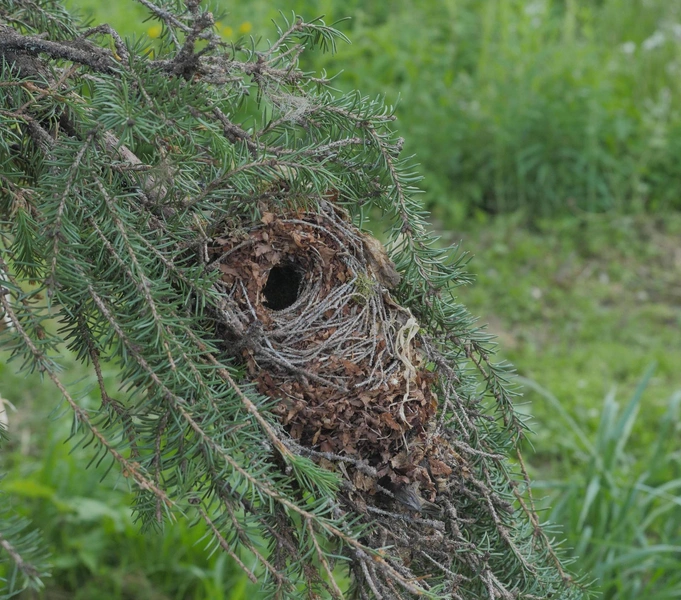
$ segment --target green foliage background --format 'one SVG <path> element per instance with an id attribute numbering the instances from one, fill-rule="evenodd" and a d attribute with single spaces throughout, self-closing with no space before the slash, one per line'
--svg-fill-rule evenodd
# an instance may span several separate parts
<path id="1" fill-rule="evenodd" d="M 237 39 L 245 33 L 264 38 L 280 9 L 310 16 L 326 15 L 327 23 L 350 16 L 339 28 L 353 41 L 337 55 L 306 58 L 311 69 L 325 68 L 337 77 L 338 88 L 385 96 L 389 103 L 398 102 L 398 114 L 407 149 L 417 154 L 425 179 L 426 201 L 442 218 L 459 221 L 481 209 L 493 213 L 521 208 L 533 216 L 568 212 L 577 208 L 599 211 L 615 208 L 629 212 L 681 208 L 681 168 L 678 163 L 681 134 L 681 3 L 667 0 L 602 0 L 595 3 L 575 0 L 405 0 L 369 3 L 352 0 L 292 0 L 281 5 L 263 0 L 218 4 L 226 13 L 221 22 L 224 38 Z M 79 0 L 70 3 L 124 28 L 132 13 L 122 2 L 105 5 L 95 0 Z M 146 31 L 154 33 L 153 22 Z"/>
<path id="2" fill-rule="evenodd" d="M 274 35 L 269 19 L 292 9 L 309 18 L 325 13 L 327 22 L 350 15 L 339 27 L 353 41 L 335 56 L 315 56 L 305 65 L 311 70 L 327 69 L 342 90 L 356 88 L 398 103 L 398 127 L 425 174 L 423 198 L 447 242 L 460 240 L 475 256 L 471 267 L 479 281 L 459 293 L 461 301 L 499 336 L 502 355 L 512 360 L 526 381 L 535 448 L 529 459 L 552 512 L 579 558 L 574 568 L 591 570 L 606 598 L 673 598 L 681 596 L 681 433 L 679 417 L 681 298 L 681 217 L 681 175 L 678 158 L 681 147 L 681 3 L 667 0 L 536 1 L 506 0 L 403 0 L 395 3 L 295 0 L 281 5 L 257 0 L 223 5 L 220 26 L 224 38 Z M 116 479 L 86 466 L 92 455 L 63 445 L 70 424 L 55 414 L 46 433 L 44 408 L 54 392 L 0 364 L 0 393 L 18 408 L 9 414 L 13 437 L 1 460 L 8 475 L 2 489 L 43 530 L 53 552 L 53 575 L 44 598 L 255 598 L 255 590 L 223 558 L 209 557 L 200 542 L 201 531 L 174 527 L 164 537 L 140 536 L 129 515 L 127 493 L 116 489 Z M 153 20 L 133 31 L 143 10 L 132 3 L 73 0 L 70 4 L 126 33 L 158 35 Z M 72 380 L 82 375 L 74 365 Z"/>

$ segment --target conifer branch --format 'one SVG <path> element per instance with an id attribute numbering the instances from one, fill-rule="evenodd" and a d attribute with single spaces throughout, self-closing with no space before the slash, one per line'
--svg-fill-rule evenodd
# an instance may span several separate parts
<path id="1" fill-rule="evenodd" d="M 219 542 L 220 546 L 237 564 L 247 575 L 249 579 L 253 584 L 259 582 L 256 576 L 239 558 L 233 551 L 214 523 L 203 508 L 199 508 L 200 515 L 209 527 L 213 534 Z"/>
<path id="2" fill-rule="evenodd" d="M 41 54 L 45 54 L 54 59 L 61 59 L 88 66 L 95 71 L 112 75 L 116 70 L 116 63 L 111 54 L 102 48 L 86 42 L 75 42 L 70 45 L 65 43 L 46 40 L 40 37 L 20 34 L 10 27 L 0 24 L 0 52 L 4 55 L 11 51 L 23 53 L 27 55 L 37 57 Z"/>
<path id="3" fill-rule="evenodd" d="M 47 374 L 72 409 L 83 432 L 94 438 L 137 487 L 136 509 L 145 524 L 193 515 L 218 547 L 277 598 L 296 598 L 300 589 L 337 598 L 442 598 L 579 597 L 540 526 L 531 497 L 527 501 L 506 462 L 524 430 L 512 406 L 513 389 L 503 367 L 492 362 L 489 338 L 450 294 L 453 287 L 468 280 L 462 261 L 437 248 L 413 195 L 417 178 L 401 155 L 402 141 L 390 130 L 395 115 L 381 103 L 355 94 L 333 97 L 323 81 L 299 70 L 300 54 L 315 46 L 332 49 L 343 36 L 320 21 L 286 20 L 268 48 L 226 46 L 213 29 L 213 16 L 193 0 L 179 13 L 162 1 L 137 0 L 164 24 L 160 54 L 151 61 L 142 44 L 133 47 L 106 24 L 84 30 L 55 7 L 19 0 L 14 9 L 0 7 L 0 54 L 9 65 L 0 89 L 0 159 L 0 232 L 7 241 L 0 267 L 9 274 L 0 305 L 13 323 L 12 344 L 27 366 Z M 83 410 L 59 378 L 55 349 L 65 343 L 91 366 L 103 400 L 99 411 Z M 285 271 L 282 280 L 299 278 L 292 305 L 276 308 L 266 286 L 276 267 Z M 389 252 L 360 229 L 365 210 L 379 209 L 389 226 Z M 101 372 L 107 361 L 118 366 L 123 390 L 112 397 Z M 347 591 L 334 578 L 338 556 L 345 560 L 353 581 Z M 248 94 L 265 115 L 247 124 L 241 106 Z M 103 35 L 112 39 L 114 51 L 96 45 Z M 59 320 L 59 335 L 44 326 L 46 319 Z M 241 550 L 256 558 L 257 567 L 246 567 Z M 22 143 L 20 157 L 12 144 L 17 131 Z"/>
<path id="4" fill-rule="evenodd" d="M 0 304 L 11 322 L 13 327 L 20 335 L 41 371 L 47 375 L 60 392 L 71 408 L 80 423 L 84 424 L 101 446 L 107 450 L 118 464 L 122 467 L 124 476 L 132 478 L 142 489 L 150 491 L 156 496 L 161 499 L 166 506 L 171 506 L 175 503 L 143 473 L 139 464 L 128 460 L 112 446 L 107 436 L 100 431 L 92 422 L 87 412 L 77 404 L 54 371 L 51 362 L 37 346 L 22 325 L 6 294 L 0 294 Z M 0 256 L 0 270 L 6 270 L 7 266 Z M 16 281 L 12 281 L 12 276 L 8 275 L 11 282 L 16 285 Z"/>
<path id="5" fill-rule="evenodd" d="M 18 570 L 28 578 L 34 578 L 38 576 L 38 569 L 32 564 L 23 559 L 22 555 L 16 549 L 9 541 L 5 539 L 0 531 L 0 546 L 9 556 L 9 557 L 15 565 Z"/>

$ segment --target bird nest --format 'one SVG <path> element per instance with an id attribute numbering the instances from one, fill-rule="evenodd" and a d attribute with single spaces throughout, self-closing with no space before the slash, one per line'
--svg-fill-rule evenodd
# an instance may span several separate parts
<path id="1" fill-rule="evenodd" d="M 356 489 L 373 495 L 378 489 L 389 490 L 414 485 L 426 496 L 435 497 L 435 479 L 452 471 L 437 456 L 429 429 L 439 402 L 433 390 L 436 377 L 424 354 L 417 319 L 391 297 L 389 289 L 399 283 L 399 275 L 379 241 L 355 227 L 341 208 L 323 200 L 314 212 L 303 210 L 263 212 L 260 222 L 237 225 L 225 236 L 214 239 L 209 251 L 212 264 L 221 271 L 221 280 L 232 325 L 222 332 L 226 347 L 245 364 L 248 375 L 261 393 L 278 400 L 274 410 L 288 432 L 302 447 L 314 449 L 318 456 L 354 458 L 371 467 L 369 471 L 351 468 L 349 475 Z"/>

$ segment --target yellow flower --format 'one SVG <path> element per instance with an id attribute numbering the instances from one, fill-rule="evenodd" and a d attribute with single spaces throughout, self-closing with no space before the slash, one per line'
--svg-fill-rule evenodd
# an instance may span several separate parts
<path id="1" fill-rule="evenodd" d="M 252 25 L 250 22 L 246 21 L 247 22 L 242 23 L 239 28 L 239 33 L 241 34 L 245 34 L 249 33 L 252 29 Z"/>
<path id="2" fill-rule="evenodd" d="M 148 27 L 147 32 L 148 36 L 152 38 L 156 38 L 159 37 L 162 31 L 162 26 L 158 24 Z"/>
<path id="3" fill-rule="evenodd" d="M 222 35 L 228 38 L 231 38 L 233 34 L 233 28 L 229 26 L 225 26 L 221 28 L 221 31 Z"/>

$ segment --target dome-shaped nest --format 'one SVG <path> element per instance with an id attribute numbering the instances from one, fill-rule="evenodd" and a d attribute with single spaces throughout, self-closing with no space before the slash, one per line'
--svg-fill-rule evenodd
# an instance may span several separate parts
<path id="1" fill-rule="evenodd" d="M 429 369 L 419 345 L 419 325 L 410 312 L 393 301 L 388 290 L 399 282 L 399 276 L 379 241 L 356 228 L 340 208 L 324 200 L 315 212 L 295 211 L 264 212 L 259 223 L 230 231 L 225 237 L 215 239 L 210 250 L 214 264 L 219 268 L 230 312 L 239 319 L 233 331 L 224 333 L 227 348 L 246 363 L 249 376 L 261 393 L 280 400 L 275 410 L 290 435 L 303 446 L 331 455 L 352 457 L 370 464 L 377 476 L 369 479 L 357 472 L 352 475 L 357 488 L 373 493 L 378 479 L 393 485 L 417 482 L 421 490 L 434 495 L 427 438 L 429 424 L 438 407 L 433 388 L 435 374 Z"/>

